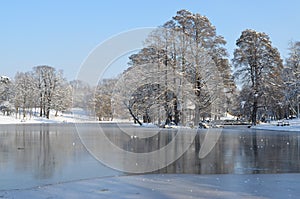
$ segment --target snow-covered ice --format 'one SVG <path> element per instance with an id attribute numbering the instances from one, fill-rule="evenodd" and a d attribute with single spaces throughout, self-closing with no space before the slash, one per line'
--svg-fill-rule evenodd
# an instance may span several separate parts
<path id="1" fill-rule="evenodd" d="M 300 184 L 300 174 L 264 174 L 242 175 L 201 175 L 179 174 L 157 174 L 153 175 L 144 175 L 124 176 L 94 179 L 63 183 L 23 190 L 0 191 L 0 198 L 4 198 L 8 199 L 15 198 L 29 198 L 33 199 L 38 198 L 50 198 L 54 199 L 67 198 L 111 198 L 115 199 L 122 198 L 156 198 L 160 199 L 169 198 L 198 198 L 213 199 L 218 198 L 227 199 L 225 198 L 264 199 L 268 198 L 277 199 L 287 198 L 294 199 L 299 198 L 300 192 L 299 186 Z"/>

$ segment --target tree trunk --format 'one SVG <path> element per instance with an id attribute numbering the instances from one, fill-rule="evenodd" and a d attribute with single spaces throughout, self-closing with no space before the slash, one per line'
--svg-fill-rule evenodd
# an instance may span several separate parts
<path id="1" fill-rule="evenodd" d="M 198 126 L 200 121 L 200 108 L 199 104 L 196 103 L 195 106 L 195 114 L 194 121 L 194 125 Z"/>
<path id="2" fill-rule="evenodd" d="M 23 119 L 25 119 L 26 115 L 26 110 L 24 106 L 23 107 Z"/>
<path id="3" fill-rule="evenodd" d="M 257 111 L 258 107 L 257 106 L 258 102 L 257 104 L 257 99 L 255 96 L 252 109 L 252 114 L 251 118 L 252 122 L 252 126 L 255 126 L 256 125 Z"/>
<path id="4" fill-rule="evenodd" d="M 133 117 L 135 124 L 137 122 L 141 127 L 142 125 L 142 124 L 139 120 L 133 113 L 130 107 L 126 106 L 129 111 L 130 115 Z"/>
<path id="5" fill-rule="evenodd" d="M 41 92 L 40 97 L 40 117 L 44 116 L 43 115 L 43 96 Z"/>
<path id="6" fill-rule="evenodd" d="M 18 118 L 18 114 L 19 108 L 18 107 L 14 108 L 16 109 L 16 120 Z"/>
<path id="7" fill-rule="evenodd" d="M 50 119 L 50 111 L 51 110 L 47 109 L 46 116 L 47 119 Z"/>
<path id="8" fill-rule="evenodd" d="M 177 126 L 179 124 L 180 120 L 178 106 L 178 102 L 177 97 L 175 97 L 174 104 L 174 111 L 175 117 L 174 115 L 174 120 Z"/>

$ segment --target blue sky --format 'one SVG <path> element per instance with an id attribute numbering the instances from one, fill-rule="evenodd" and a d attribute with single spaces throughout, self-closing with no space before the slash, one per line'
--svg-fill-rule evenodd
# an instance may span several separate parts
<path id="1" fill-rule="evenodd" d="M 57 0 L 47 1 L 31 0 L 23 1 L 11 0 L 9 1 L 0 1 L 0 75 L 14 76 L 17 71 L 25 72 L 38 65 L 49 65 L 63 70 L 66 77 L 70 80 L 75 79 L 81 64 L 93 49 L 102 42 L 114 35 L 131 29 L 145 27 L 155 27 L 161 25 L 175 15 L 178 10 L 187 9 L 192 12 L 207 16 L 216 28 L 218 34 L 224 36 L 227 42 L 226 46 L 231 56 L 235 47 L 235 42 L 243 30 L 248 28 L 267 33 L 270 37 L 273 45 L 278 48 L 283 58 L 287 56 L 288 41 L 300 41 L 300 0 L 294 0 L 204 0 L 133 0 L 85 1 L 67 0 L 61 1 Z M 122 68 L 115 67 L 116 72 Z"/>

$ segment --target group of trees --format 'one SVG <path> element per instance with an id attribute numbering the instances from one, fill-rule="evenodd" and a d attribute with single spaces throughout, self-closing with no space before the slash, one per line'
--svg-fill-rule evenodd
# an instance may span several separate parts
<path id="1" fill-rule="evenodd" d="M 115 114 L 119 116 L 126 112 L 138 123 L 147 122 L 171 122 L 180 123 L 184 125 L 190 122 L 196 124 L 203 118 L 219 119 L 227 111 L 243 120 L 251 121 L 254 126 L 259 120 L 288 118 L 299 113 L 299 80 L 300 42 L 292 42 L 290 46 L 290 55 L 284 63 L 278 51 L 272 44 L 267 34 L 248 29 L 243 31 L 236 42 L 237 47 L 234 52 L 234 56 L 230 63 L 225 47 L 226 42 L 223 37 L 216 34 L 216 30 L 207 17 L 192 13 L 186 10 L 180 10 L 173 18 L 151 33 L 145 42 L 145 47 L 137 53 L 130 56 L 129 68 L 120 75 L 114 82 L 113 86 L 101 85 L 97 88 L 106 90 L 97 93 L 105 100 L 111 99 L 106 108 L 101 110 L 110 110 L 103 115 L 110 115 Z"/>
<path id="2" fill-rule="evenodd" d="M 59 111 L 64 111 L 71 107 L 72 98 L 73 96 L 73 107 L 77 107 L 87 110 L 101 120 L 111 120 L 115 117 L 124 118 L 132 117 L 135 122 L 142 124 L 142 122 L 167 123 L 173 122 L 177 124 L 185 125 L 189 123 L 197 124 L 202 119 L 209 118 L 217 120 L 227 112 L 249 121 L 254 125 L 258 120 L 279 119 L 299 114 L 300 82 L 300 42 L 291 42 L 287 59 L 283 61 L 277 49 L 272 44 L 267 34 L 248 29 L 243 31 L 237 40 L 233 58 L 230 63 L 225 46 L 226 42 L 224 38 L 216 33 L 216 29 L 211 23 L 207 17 L 192 13 L 186 10 L 180 10 L 172 19 L 156 29 L 146 39 L 144 48 L 129 57 L 129 68 L 116 78 L 101 81 L 98 86 L 94 88 L 83 82 L 77 81 L 67 82 L 63 77 L 63 73 L 49 66 L 35 66 L 32 71 L 24 73 L 18 73 L 13 81 L 2 78 L 0 86 L 1 102 L 10 102 L 18 114 L 23 113 L 23 117 L 33 113 L 33 109 L 38 109 L 39 115 L 49 118 L 50 108 Z M 2 103 L 1 110 L 8 106 Z"/>
<path id="3" fill-rule="evenodd" d="M 300 86 L 299 82 L 300 44 L 299 42 L 291 42 L 289 50 L 289 55 L 285 62 L 281 58 L 277 49 L 273 47 L 268 35 L 252 30 L 245 30 L 237 41 L 236 45 L 238 46 L 234 53 L 233 64 L 235 67 L 235 72 L 234 74 L 237 80 L 241 80 L 242 86 L 239 97 L 237 101 L 241 106 L 239 114 L 240 115 L 251 120 L 254 126 L 258 120 L 290 118 L 291 117 L 299 117 L 299 106 Z"/>
<path id="4" fill-rule="evenodd" d="M 58 111 L 62 111 L 66 110 L 71 107 L 72 97 L 72 88 L 70 85 L 63 77 L 62 71 L 58 71 L 54 68 L 49 66 L 38 66 L 33 68 L 33 70 L 28 72 L 18 72 L 13 80 L 8 78 L 6 82 L 1 81 L 1 87 L 5 86 L 6 90 L 2 92 L 1 107 L 2 111 L 9 113 L 16 112 L 16 117 L 20 117 L 24 118 L 28 115 L 31 117 L 33 114 L 38 115 L 41 117 L 45 117 L 49 119 L 51 109 L 55 110 L 57 115 Z"/>
<path id="5" fill-rule="evenodd" d="M 130 68 L 124 72 L 119 80 L 121 88 L 118 98 L 127 109 L 136 122 L 160 122 L 164 121 L 169 124 L 172 121 L 178 124 L 186 124 L 192 122 L 197 124 L 201 118 L 210 117 L 219 118 L 222 112 L 225 112 L 226 107 L 221 106 L 221 101 L 225 100 L 225 94 L 224 89 L 231 91 L 235 89 L 233 79 L 231 75 L 229 62 L 226 57 L 227 53 L 224 47 L 226 43 L 223 37 L 216 34 L 216 30 L 206 17 L 185 10 L 181 10 L 170 20 L 150 34 L 146 41 L 145 47 L 137 53 L 130 56 Z"/>

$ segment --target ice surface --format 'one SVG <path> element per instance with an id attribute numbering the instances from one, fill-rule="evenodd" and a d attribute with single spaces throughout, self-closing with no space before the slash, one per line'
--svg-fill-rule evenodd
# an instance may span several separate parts
<path id="1" fill-rule="evenodd" d="M 42 187 L 38 187 L 27 190 L 20 190 L 4 191 L 0 192 L 0 198 L 51 198 L 55 199 L 64 198 L 154 198 L 220 198 L 224 199 L 229 198 L 260 199 L 273 198 L 271 199 L 294 198 L 298 198 L 300 194 L 300 174 L 273 174 L 251 175 L 180 175 L 176 174 L 160 175 L 155 175 L 126 176 L 118 177 L 102 178 L 50 185 Z"/>

